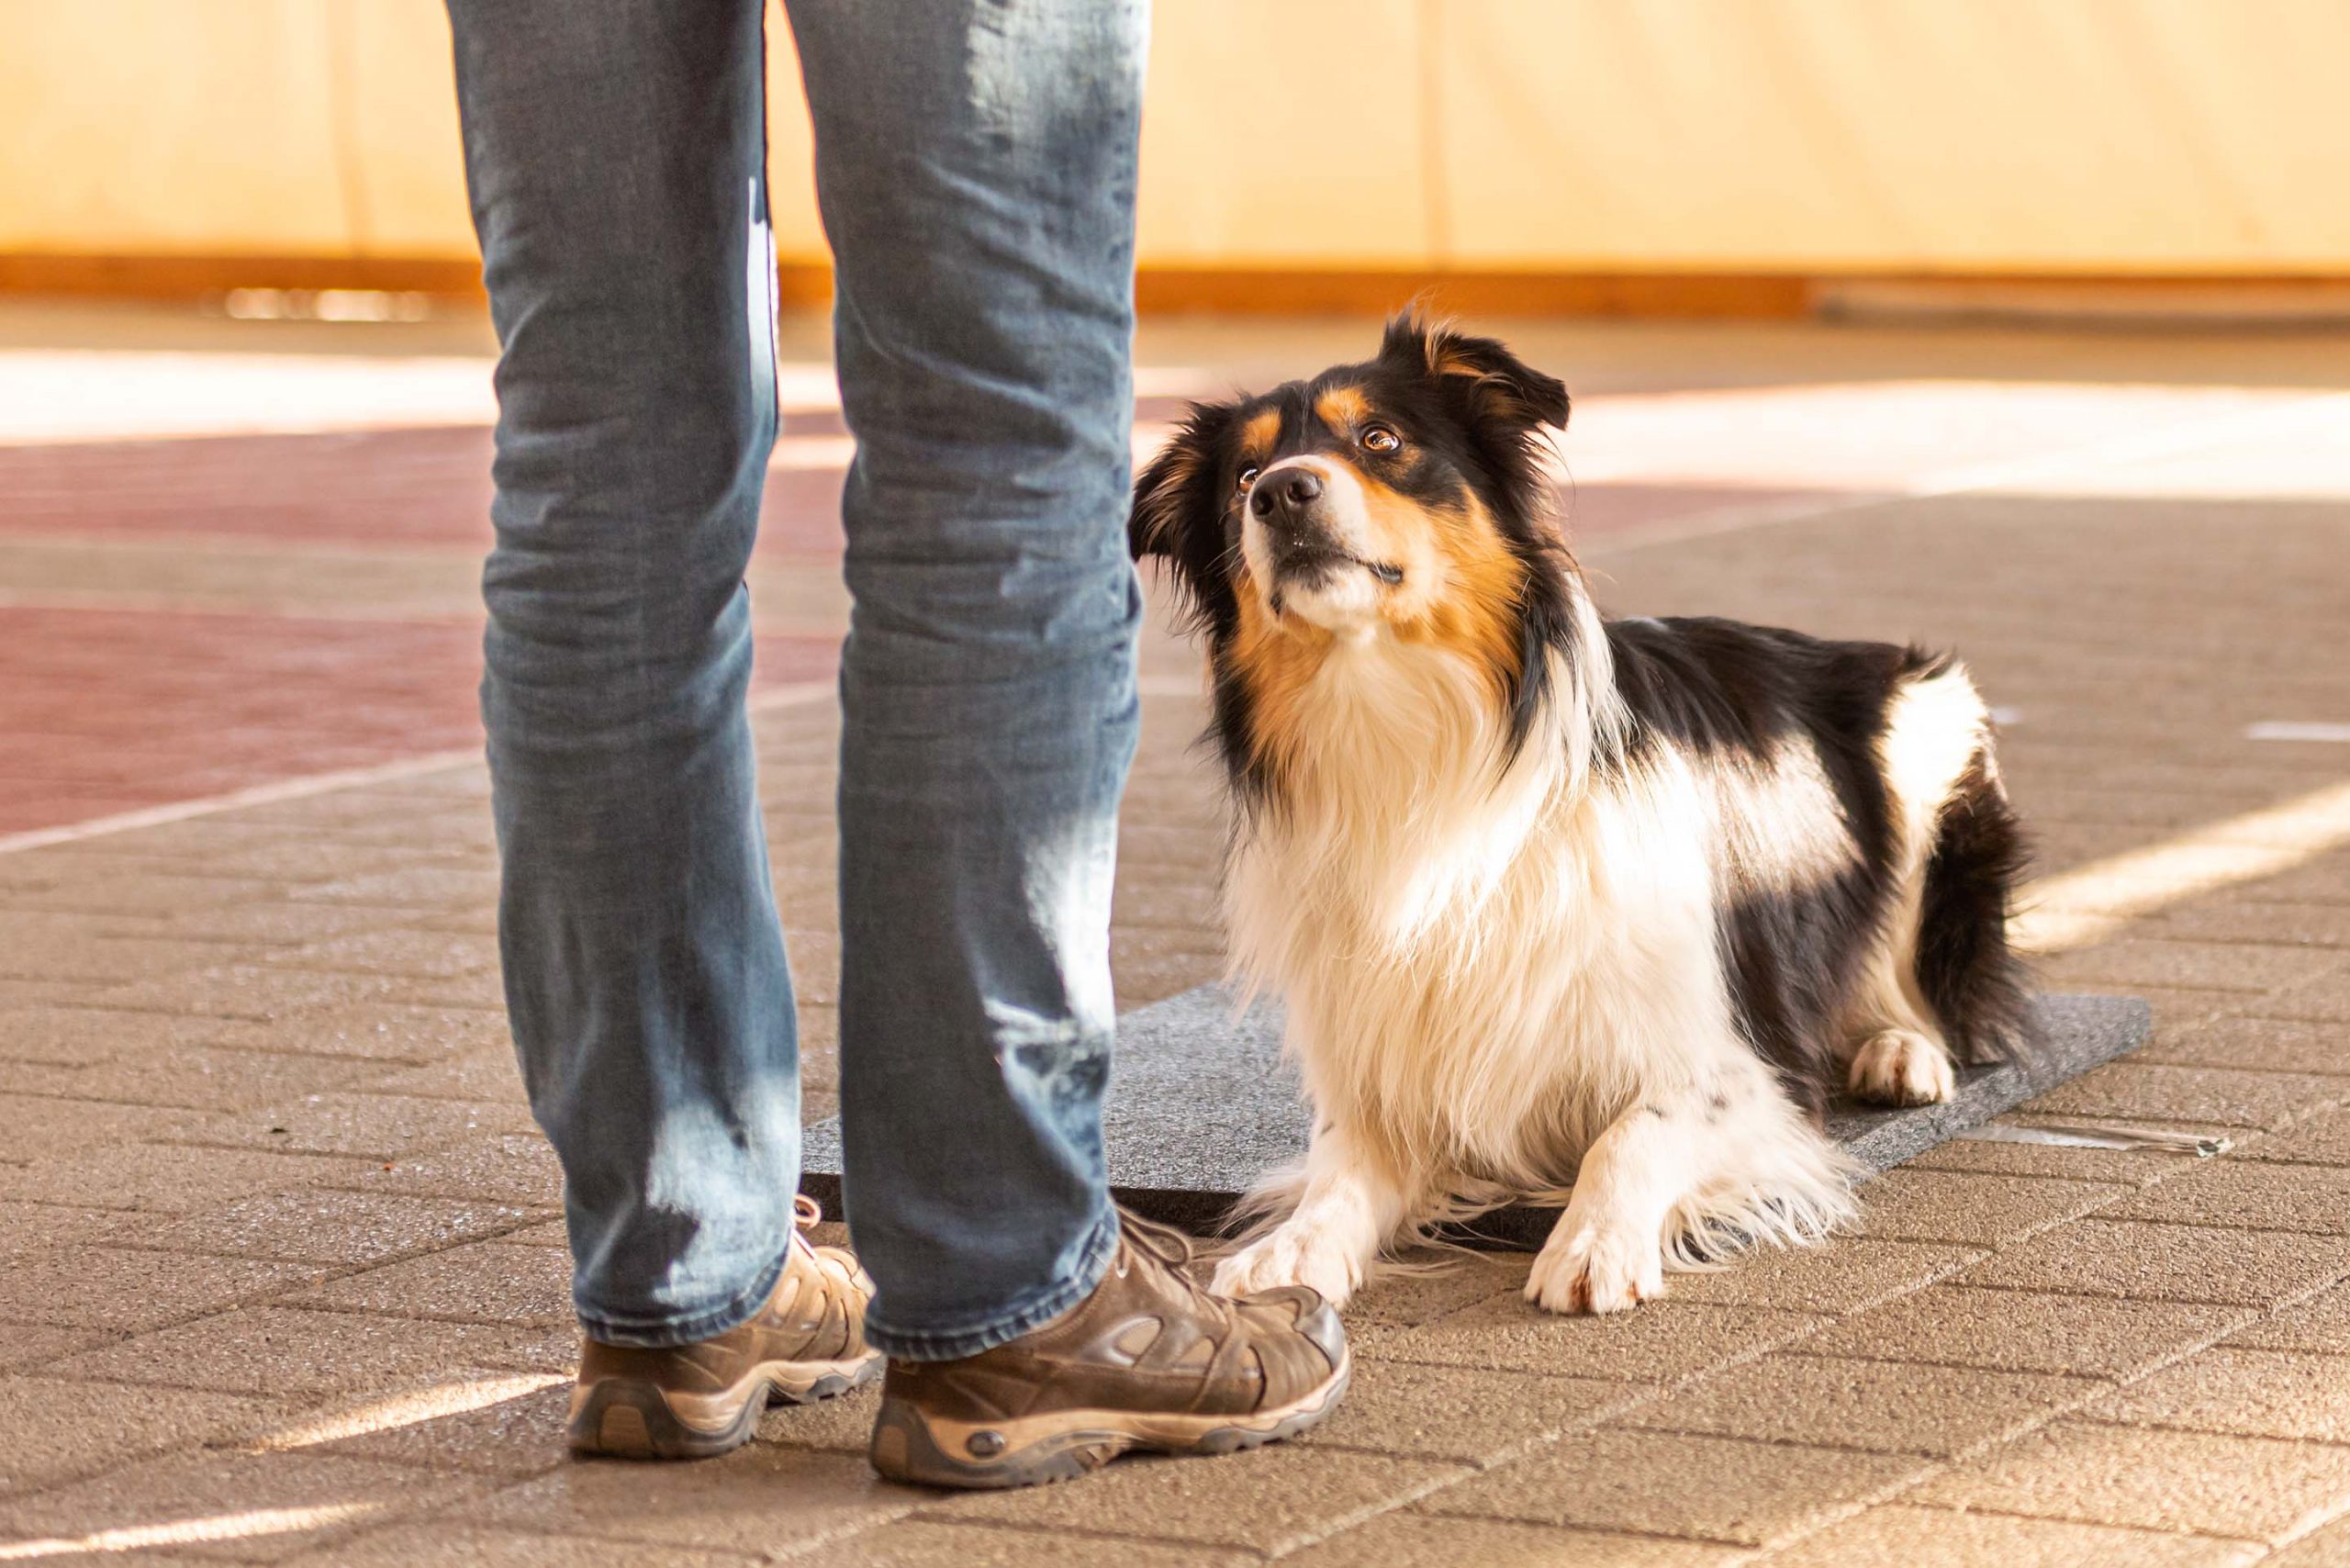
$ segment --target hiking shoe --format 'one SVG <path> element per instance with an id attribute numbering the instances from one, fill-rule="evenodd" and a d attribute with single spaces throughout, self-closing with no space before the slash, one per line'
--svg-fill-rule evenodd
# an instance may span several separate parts
<path id="1" fill-rule="evenodd" d="M 883 1356 L 865 1344 L 862 1319 L 875 1285 L 847 1250 L 810 1245 L 803 1233 L 822 1217 L 814 1202 L 795 1197 L 795 1226 L 782 1274 L 767 1304 L 744 1324 L 712 1338 L 679 1347 L 651 1349 L 614 1346 L 586 1339 L 568 1422 L 568 1443 L 574 1453 L 639 1459 L 692 1459 L 722 1455 L 748 1440 L 761 1410 L 771 1401 L 805 1402 L 834 1395 L 870 1382 L 882 1372 Z"/>
<path id="2" fill-rule="evenodd" d="M 869 1456 L 876 1470 L 890 1480 L 957 1488 L 1003 1488 L 1076 1478 L 1127 1450 L 1219 1455 L 1294 1435 L 1315 1426 L 1338 1405 L 1351 1365 L 1337 1315 L 1315 1290 L 1293 1286 L 1237 1299 L 1211 1294 L 1189 1273 L 1190 1241 L 1179 1233 L 1125 1215 L 1113 1267 L 1091 1296 L 1054 1322 L 979 1355 L 946 1362 L 890 1362 Z"/>

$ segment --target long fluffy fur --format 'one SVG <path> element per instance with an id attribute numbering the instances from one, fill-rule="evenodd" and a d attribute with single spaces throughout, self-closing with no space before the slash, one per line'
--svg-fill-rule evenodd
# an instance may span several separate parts
<path id="1" fill-rule="evenodd" d="M 1219 1275 L 1232 1288 L 1301 1280 L 1343 1297 L 1379 1249 L 1481 1206 L 1546 1193 L 1569 1203 L 1528 1292 L 1546 1305 L 1606 1310 L 1655 1294 L 1657 1267 L 1703 1267 L 1746 1242 L 1811 1242 L 1851 1216 L 1851 1166 L 1818 1129 L 1822 1107 L 1845 1081 L 1881 1099 L 1947 1092 L 1951 1056 L 1980 1061 L 2029 1049 L 2020 969 L 2004 936 L 2022 839 L 1998 785 L 1986 714 L 1964 669 L 1949 657 L 1708 620 L 1604 622 L 1555 525 L 1539 431 L 1566 417 L 1564 390 L 1498 345 L 1404 318 L 1391 326 L 1379 358 L 1237 405 L 1201 409 L 1136 485 L 1135 546 L 1170 562 L 1212 653 L 1215 736 L 1237 801 L 1225 893 L 1234 968 L 1243 981 L 1281 994 L 1318 1130 L 1304 1170 L 1270 1176 L 1256 1203 L 1273 1223 Z M 1250 523 L 1245 479 L 1262 462 L 1305 467 L 1364 503 L 1332 527 L 1348 549 L 1400 551 L 1402 586 L 1360 612 L 1366 587 L 1309 572 L 1284 596 L 1268 590 L 1266 522 Z M 1393 461 L 1347 444 L 1367 409 L 1409 435 Z"/>

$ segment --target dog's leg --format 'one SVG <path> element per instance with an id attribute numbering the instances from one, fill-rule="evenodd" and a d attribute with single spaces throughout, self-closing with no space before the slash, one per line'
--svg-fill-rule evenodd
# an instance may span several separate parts
<path id="1" fill-rule="evenodd" d="M 1214 1274 L 1212 1289 L 1232 1296 L 1293 1284 L 1312 1286 L 1335 1306 L 1344 1305 L 1365 1280 L 1380 1249 L 1402 1226 L 1407 1204 L 1407 1191 L 1359 1137 L 1334 1124 L 1316 1132 L 1307 1155 L 1299 1202 L 1291 1215 L 1270 1232 L 1222 1261 Z"/>
<path id="2" fill-rule="evenodd" d="M 1955 1077 L 1952 1055 L 1916 980 L 1915 956 L 1919 876 L 1913 876 L 1897 908 L 1892 931 L 1871 957 L 1870 967 L 1844 1022 L 1847 1091 L 1857 1099 L 1873 1103 L 1911 1105 L 1944 1103 L 1955 1092 Z"/>
<path id="3" fill-rule="evenodd" d="M 1865 1036 L 1854 1051 L 1848 1075 L 1848 1087 L 1856 1099 L 1876 1103 L 1911 1106 L 1949 1101 L 1955 1090 L 1954 1070 L 1948 1050 L 1937 1037 L 1920 1030 L 1888 1027 Z"/>
<path id="4" fill-rule="evenodd" d="M 1616 1313 L 1662 1294 L 1662 1233 L 1666 1217 L 1687 1188 L 1692 1165 L 1701 1154 L 1695 1135 L 1698 1123 L 1677 1100 L 1643 1102 L 1619 1117 L 1593 1143 L 1581 1162 L 1568 1205 L 1532 1266 L 1524 1293 L 1526 1299 L 1556 1313 Z"/>
<path id="5" fill-rule="evenodd" d="M 1762 1239 L 1799 1245 L 1818 1239 L 1852 1213 L 1849 1162 L 1811 1126 L 1758 1065 L 1700 1089 L 1649 1096 L 1608 1126 L 1584 1154 L 1568 1206 L 1532 1267 L 1524 1294 L 1552 1312 L 1616 1313 L 1662 1294 L 1668 1242 L 1677 1257 Z"/>

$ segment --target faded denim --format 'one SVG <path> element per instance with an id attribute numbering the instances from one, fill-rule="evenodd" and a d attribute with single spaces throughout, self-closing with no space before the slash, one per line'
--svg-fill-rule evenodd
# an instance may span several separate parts
<path id="1" fill-rule="evenodd" d="M 854 610 L 841 672 L 841 1068 L 848 1221 L 878 1289 L 868 1331 L 892 1355 L 930 1360 L 976 1353 L 1061 1314 L 1096 1284 L 1115 1238 L 1098 1126 L 1114 1021 L 1106 946 L 1117 805 L 1134 747 L 1139 590 L 1123 543 L 1130 458 L 1133 214 L 1145 0 L 793 0 L 789 8 L 816 129 L 818 191 L 837 267 L 836 349 L 845 415 L 857 444 L 842 501 Z M 530 1101 L 563 1163 L 579 1320 L 597 1339 L 655 1347 L 706 1338 L 743 1321 L 771 1291 L 783 1260 L 799 1159 L 799 1062 L 791 983 L 770 885 L 744 703 L 753 655 L 745 574 L 777 417 L 758 0 L 451 0 L 469 183 L 501 356 L 483 703 L 504 873 L 499 927 L 510 1016 Z"/>

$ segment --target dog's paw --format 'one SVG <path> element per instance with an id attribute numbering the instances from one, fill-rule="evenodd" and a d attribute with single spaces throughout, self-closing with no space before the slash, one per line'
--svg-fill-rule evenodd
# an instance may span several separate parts
<path id="1" fill-rule="evenodd" d="M 1595 1226 L 1580 1227 L 1570 1236 L 1563 1226 L 1553 1231 L 1533 1264 L 1524 1294 L 1527 1300 L 1551 1313 L 1618 1313 L 1663 1294 L 1662 1249 L 1655 1238 Z"/>
<path id="2" fill-rule="evenodd" d="M 1919 1105 L 1947 1102 L 1955 1092 L 1954 1070 L 1944 1047 L 1915 1032 L 1889 1028 L 1868 1038 L 1854 1056 L 1848 1075 L 1848 1088 L 1855 1097 L 1870 1103 L 1898 1105 Z"/>
<path id="3" fill-rule="evenodd" d="M 1221 1261 L 1214 1271 L 1210 1289 L 1219 1294 L 1237 1297 L 1291 1285 L 1304 1285 L 1316 1290 L 1333 1307 L 1343 1306 L 1362 1282 L 1363 1265 L 1346 1249 L 1329 1243 L 1304 1227 L 1287 1225 Z"/>

